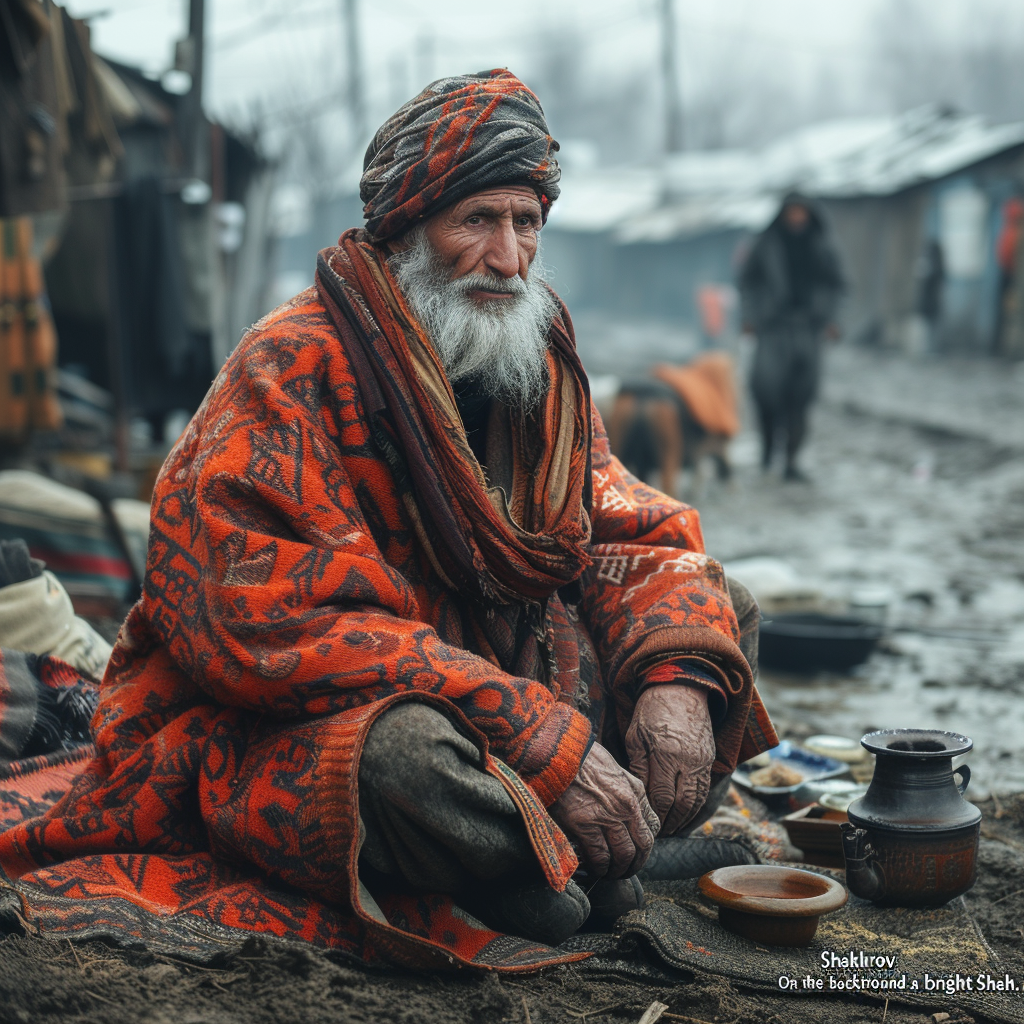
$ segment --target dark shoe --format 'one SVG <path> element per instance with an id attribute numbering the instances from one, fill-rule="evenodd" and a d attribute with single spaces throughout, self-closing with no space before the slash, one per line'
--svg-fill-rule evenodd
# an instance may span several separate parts
<path id="1" fill-rule="evenodd" d="M 587 931 L 610 931 L 620 917 L 634 910 L 642 909 L 645 904 L 644 890 L 636 875 L 623 879 L 601 879 L 587 893 L 591 909 L 587 924 Z"/>
<path id="2" fill-rule="evenodd" d="M 475 899 L 466 901 L 467 909 L 485 923 L 498 930 L 555 947 L 577 932 L 587 919 L 591 909 L 588 898 L 575 882 L 570 879 L 564 892 L 557 892 L 542 882 L 517 888 L 501 888 L 497 882 L 485 893 L 481 892 Z"/>
<path id="3" fill-rule="evenodd" d="M 812 479 L 795 466 L 790 465 L 786 469 L 784 475 L 784 480 L 788 482 L 810 483 Z"/>
<path id="4" fill-rule="evenodd" d="M 691 837 L 670 837 L 656 839 L 653 849 L 641 873 L 645 881 L 663 881 L 695 878 L 717 868 L 735 865 L 747 865 L 760 863 L 758 857 L 739 842 L 727 840 Z"/>

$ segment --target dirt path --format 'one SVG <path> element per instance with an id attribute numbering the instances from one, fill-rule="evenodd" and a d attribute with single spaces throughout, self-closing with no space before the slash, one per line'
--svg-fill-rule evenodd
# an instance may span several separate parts
<path id="1" fill-rule="evenodd" d="M 806 464 L 814 482 L 809 486 L 781 484 L 776 477 L 764 478 L 756 466 L 741 466 L 734 488 L 710 487 L 699 500 L 709 551 L 726 561 L 755 554 L 785 558 L 803 577 L 841 599 L 864 585 L 886 585 L 894 597 L 888 618 L 893 632 L 870 661 L 848 677 L 823 674 L 813 679 L 763 672 L 760 686 L 771 711 L 794 737 L 825 731 L 856 737 L 874 728 L 916 726 L 957 731 L 974 738 L 972 786 L 976 794 L 1024 791 L 1024 762 L 1018 757 L 1024 728 L 1024 522 L 1024 449 L 1009 445 L 921 425 L 926 412 L 908 400 L 901 420 L 867 414 L 867 397 L 856 410 L 847 402 L 825 402 L 816 410 Z M 873 368 L 862 358 L 844 362 L 842 384 L 830 389 L 870 396 L 892 367 L 888 362 Z M 960 404 L 973 416 L 1003 386 L 994 372 L 965 377 Z M 1020 433 L 1014 441 L 1024 445 L 1024 385 L 1020 383 Z M 740 437 L 738 449 L 750 451 L 756 439 Z M 951 363 L 945 374 L 954 378 L 958 368 Z"/>
<path id="2" fill-rule="evenodd" d="M 811 437 L 803 460 L 813 484 L 783 484 L 776 474 L 763 476 L 758 466 L 758 443 L 749 409 L 744 413 L 745 429 L 731 447 L 737 478 L 727 487 L 712 481 L 685 496 L 700 509 L 709 553 L 726 562 L 758 555 L 784 559 L 803 579 L 841 601 L 865 585 L 888 587 L 894 599 L 888 616 L 892 632 L 874 657 L 850 676 L 802 677 L 763 672 L 759 687 L 780 727 L 794 739 L 822 731 L 857 737 L 874 728 L 916 726 L 960 731 L 974 739 L 972 790 L 978 795 L 1024 791 L 1024 762 L 1019 755 L 1024 726 L 1024 508 L 1024 362 L 1014 366 L 988 359 L 910 359 L 876 351 L 842 346 L 827 350 L 821 400 L 813 411 Z M 659 329 L 641 329 L 586 321 L 576 326 L 583 358 L 593 373 L 635 376 L 657 361 L 683 361 L 694 352 L 694 339 Z M 750 350 L 738 348 L 740 367 L 749 362 Z"/>

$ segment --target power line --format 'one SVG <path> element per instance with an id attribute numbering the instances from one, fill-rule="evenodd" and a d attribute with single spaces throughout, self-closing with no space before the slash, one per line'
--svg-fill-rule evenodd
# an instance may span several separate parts
<path id="1" fill-rule="evenodd" d="M 288 10 L 264 15 L 241 28 L 209 41 L 210 48 L 219 52 L 224 52 L 265 36 L 283 26 L 288 29 L 299 30 L 310 28 L 309 24 L 298 21 L 295 7 Z M 302 17 L 314 16 L 320 14 L 328 14 L 333 10 L 325 5 L 302 11 Z"/>

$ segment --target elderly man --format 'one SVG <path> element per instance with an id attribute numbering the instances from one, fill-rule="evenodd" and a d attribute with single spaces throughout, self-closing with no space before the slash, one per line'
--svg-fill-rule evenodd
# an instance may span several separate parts
<path id="1" fill-rule="evenodd" d="M 658 833 L 674 834 L 710 812 L 737 761 L 773 744 L 721 568 L 704 554 L 697 513 L 630 478 L 611 455 L 576 352 L 568 313 L 537 271 L 538 235 L 559 188 L 555 149 L 535 96 L 506 70 L 439 80 L 399 110 L 369 144 L 362 183 L 366 228 L 348 231 L 318 259 L 316 283 L 248 332 L 168 459 L 155 488 L 145 593 L 121 630 L 94 722 L 98 756 L 54 810 L 0 836 L 0 863 L 18 882 L 24 913 L 45 929 L 130 934 L 154 943 L 176 934 L 200 945 L 238 929 L 261 930 L 421 966 L 468 964 L 515 969 L 572 957 L 551 949 L 585 920 L 589 903 L 573 874 L 636 895 L 634 880 Z"/>

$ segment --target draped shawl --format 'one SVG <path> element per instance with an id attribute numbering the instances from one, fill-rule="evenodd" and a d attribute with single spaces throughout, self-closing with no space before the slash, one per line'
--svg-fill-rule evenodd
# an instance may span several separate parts
<path id="1" fill-rule="evenodd" d="M 504 431 L 511 450 L 512 475 L 510 493 L 489 483 L 467 440 L 450 385 L 433 348 L 403 298 L 380 250 L 368 242 L 365 232 L 351 230 L 342 235 L 338 246 L 319 253 L 316 284 L 329 314 L 338 326 L 348 320 L 357 342 L 348 352 L 360 382 L 372 435 L 403 487 L 403 500 L 432 563 L 452 589 L 492 605 L 544 600 L 555 590 L 575 581 L 591 562 L 586 550 L 591 535 L 589 505 L 591 497 L 589 389 L 563 306 L 551 326 L 547 359 L 549 389 L 534 413 L 504 409 L 491 421 Z"/>

